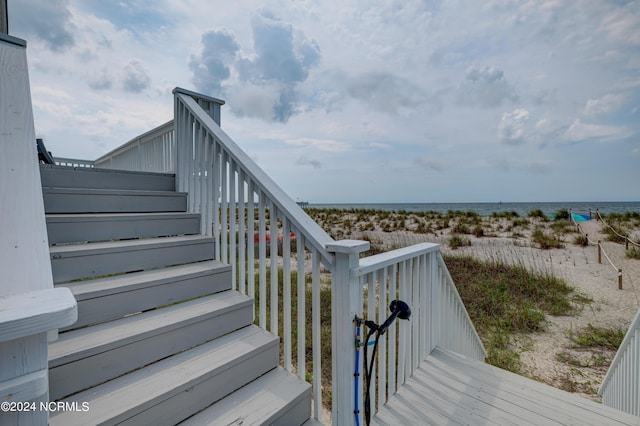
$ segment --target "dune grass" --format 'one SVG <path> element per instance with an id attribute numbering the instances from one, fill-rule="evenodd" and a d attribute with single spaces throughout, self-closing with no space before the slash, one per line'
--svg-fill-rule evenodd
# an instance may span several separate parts
<path id="1" fill-rule="evenodd" d="M 556 315 L 569 315 L 574 311 L 568 295 L 574 290 L 562 280 L 549 273 L 533 271 L 522 265 L 510 265 L 496 260 L 482 261 L 469 256 L 445 256 L 445 261 L 472 320 L 488 352 L 487 362 L 495 366 L 519 373 L 521 368 L 519 357 L 512 344 L 516 335 L 542 331 L 544 327 L 545 314 Z"/>

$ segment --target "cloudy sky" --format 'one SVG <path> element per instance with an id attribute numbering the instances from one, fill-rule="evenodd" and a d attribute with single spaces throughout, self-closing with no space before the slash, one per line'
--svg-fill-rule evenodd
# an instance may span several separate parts
<path id="1" fill-rule="evenodd" d="M 9 0 L 10 34 L 27 40 L 36 130 L 56 156 L 93 159 L 171 118 L 173 106 L 171 91 L 176 85 L 223 99 L 222 128 L 294 198 L 316 203 L 383 202 L 640 201 L 640 2 L 618 0 L 458 0 L 250 1 L 160 0 Z"/>

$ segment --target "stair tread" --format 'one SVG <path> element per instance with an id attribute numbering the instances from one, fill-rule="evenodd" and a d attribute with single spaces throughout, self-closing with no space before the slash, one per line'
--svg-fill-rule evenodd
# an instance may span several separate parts
<path id="1" fill-rule="evenodd" d="M 83 167 L 65 166 L 49 164 L 40 164 L 40 169 L 48 169 L 66 171 L 71 172 L 75 174 L 80 173 L 96 173 L 126 175 L 138 175 L 161 176 L 161 177 L 165 176 L 174 177 L 176 173 L 170 172 L 161 172 L 139 171 L 127 170 L 113 169 L 98 167 Z"/>
<path id="2" fill-rule="evenodd" d="M 204 410 L 179 424 L 185 426 L 224 424 L 238 424 L 247 425 L 271 423 L 279 418 L 283 410 L 307 397 L 310 404 L 311 385 L 303 381 L 293 374 L 279 367 L 271 371 L 250 383 Z"/>
<path id="3" fill-rule="evenodd" d="M 43 187 L 99 188 L 111 188 L 165 190 L 175 190 L 175 174 L 169 173 L 143 172 L 98 168 L 82 168 L 48 165 L 40 165 L 40 175 Z"/>
<path id="4" fill-rule="evenodd" d="M 181 212 L 139 212 L 137 213 L 48 213 L 45 215 L 47 221 L 61 221 L 72 220 L 95 221 L 99 221 L 114 220 L 112 221 L 137 219 L 141 220 L 148 219 L 176 218 L 193 217 L 199 217 L 199 214 L 195 213 Z"/>
<path id="5" fill-rule="evenodd" d="M 233 365 L 238 365 L 243 361 L 259 355 L 268 348 L 277 348 L 278 337 L 255 326 L 251 325 L 204 344 L 152 364 L 123 376 L 77 394 L 62 401 L 69 402 L 75 401 L 89 403 L 90 410 L 83 412 L 53 412 L 50 419 L 50 425 L 97 424 L 110 419 L 114 423 L 126 420 L 136 414 L 163 403 L 162 402 L 226 371 Z"/>
<path id="6" fill-rule="evenodd" d="M 228 290 L 213 295 L 124 318 L 113 321 L 60 334 L 59 339 L 49 345 L 49 367 L 51 368 L 104 352 L 117 347 L 155 335 L 161 334 L 180 327 L 189 322 L 197 322 L 206 317 L 217 316 L 245 305 L 252 304 L 253 300 L 235 291 Z M 239 327 L 246 325 L 241 323 Z"/>
<path id="7" fill-rule="evenodd" d="M 52 256 L 78 252 L 90 252 L 96 254 L 102 252 L 106 252 L 116 250 L 131 250 L 152 248 L 156 246 L 188 244 L 199 241 L 206 242 L 210 242 L 214 239 L 201 235 L 188 235 L 184 236 L 180 236 L 153 238 L 138 239 L 114 241 L 85 243 L 81 244 L 70 244 L 51 246 L 50 251 Z"/>
<path id="8" fill-rule="evenodd" d="M 167 190 L 152 190 L 130 189 L 115 189 L 93 188 L 79 188 L 57 187 L 42 187 L 43 193 L 80 194 L 105 195 L 117 195 L 140 196 L 150 195 L 155 196 L 179 197 L 183 197 L 187 196 L 187 193 Z"/>
<path id="9" fill-rule="evenodd" d="M 200 262 L 132 273 L 80 282 L 63 284 L 70 289 L 77 301 L 80 301 L 103 296 L 120 292 L 130 291 L 157 285 L 162 282 L 209 274 L 213 271 L 222 272 L 230 270 L 230 266 L 215 260 Z"/>

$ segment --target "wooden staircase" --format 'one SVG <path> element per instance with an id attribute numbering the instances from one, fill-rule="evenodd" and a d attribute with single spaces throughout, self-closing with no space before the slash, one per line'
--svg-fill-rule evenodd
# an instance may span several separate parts
<path id="1" fill-rule="evenodd" d="M 253 325 L 253 300 L 231 289 L 231 267 L 214 260 L 215 247 L 213 239 L 200 235 L 200 217 L 186 212 L 187 194 L 175 192 L 174 175 L 63 167 L 41 165 L 41 174 L 54 285 L 70 287 L 78 303 L 78 322 L 60 332 L 59 339 L 49 345 L 49 400 L 76 403 L 79 409 L 51 414 L 50 425 L 95 424 L 177 424 L 184 421 L 189 424 L 303 424 L 310 418 L 311 386 L 279 367 L 279 338 Z"/>

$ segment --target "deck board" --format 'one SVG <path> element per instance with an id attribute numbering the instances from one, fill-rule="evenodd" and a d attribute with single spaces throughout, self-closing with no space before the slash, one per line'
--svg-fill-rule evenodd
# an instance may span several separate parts
<path id="1" fill-rule="evenodd" d="M 442 349 L 435 349 L 411 378 L 389 401 L 385 406 L 372 420 L 372 424 L 387 425 L 442 424 L 497 425 L 541 425 L 640 425 L 640 417 L 633 416 L 535 381 Z"/>

